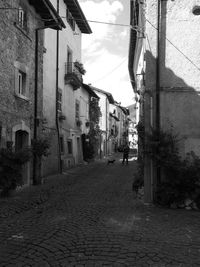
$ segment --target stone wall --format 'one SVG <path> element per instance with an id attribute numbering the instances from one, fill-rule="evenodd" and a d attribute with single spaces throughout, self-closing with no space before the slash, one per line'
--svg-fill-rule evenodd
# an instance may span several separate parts
<path id="1" fill-rule="evenodd" d="M 1 10 L 0 19 L 0 46 L 1 50 L 0 73 L 0 121 L 2 125 L 2 141 L 1 146 L 5 145 L 5 141 L 12 141 L 12 129 L 14 126 L 23 122 L 28 127 L 33 131 L 34 90 L 35 82 L 34 84 L 35 74 L 35 29 L 44 25 L 38 17 L 33 7 L 28 4 L 27 1 L 20 1 L 20 5 L 26 10 L 27 24 L 27 29 L 22 29 L 18 23 L 18 13 L 19 1 L 13 1 L 9 0 L 7 1 L 1 1 L 1 7 L 11 8 L 9 9 Z M 42 117 L 42 71 L 43 67 L 42 63 L 43 49 L 43 34 L 40 30 L 39 37 L 39 66 L 38 89 L 39 94 L 38 97 L 38 111 L 39 117 Z M 16 94 L 16 64 L 20 64 L 20 68 L 26 69 L 26 80 L 28 92 L 24 98 Z"/>

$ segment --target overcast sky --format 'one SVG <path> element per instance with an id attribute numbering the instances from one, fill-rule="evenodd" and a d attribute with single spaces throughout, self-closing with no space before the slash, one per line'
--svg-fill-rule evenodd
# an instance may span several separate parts
<path id="1" fill-rule="evenodd" d="M 102 89 L 111 93 L 116 101 L 121 103 L 124 107 L 133 104 L 133 90 L 131 86 L 128 71 L 128 57 L 129 35 L 129 27 L 114 26 L 89 22 L 91 28 L 93 33 L 89 35 L 85 34 L 82 35 L 82 61 L 87 72 L 84 76 L 84 83 L 89 83 L 98 88 Z M 82 9 L 88 21 L 89 20 L 101 21 L 113 23 L 129 25 L 130 21 L 129 14 L 130 14 L 129 9 L 130 0 L 79 0 Z"/>

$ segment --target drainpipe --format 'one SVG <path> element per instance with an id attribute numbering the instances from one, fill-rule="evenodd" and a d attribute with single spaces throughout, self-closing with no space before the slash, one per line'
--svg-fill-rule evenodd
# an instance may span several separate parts
<path id="1" fill-rule="evenodd" d="M 56 127 L 57 131 L 58 145 L 58 169 L 61 174 L 62 172 L 62 165 L 61 152 L 60 135 L 59 123 L 58 112 L 58 93 L 59 89 L 58 85 L 59 67 L 59 30 L 57 30 L 56 48 L 56 109 L 55 113 Z M 57 12 L 59 15 L 59 0 L 57 0 Z"/>
<path id="2" fill-rule="evenodd" d="M 157 49 L 156 68 L 156 119 L 155 124 L 156 130 L 159 134 L 160 128 L 160 30 L 161 24 L 160 26 L 161 20 L 161 5 L 160 0 L 158 0 L 158 4 L 157 23 L 157 30 L 158 28 L 157 35 Z M 161 171 L 159 166 L 156 166 L 156 184 L 160 182 L 161 175 Z M 161 137 L 158 137 L 158 143 L 160 138 Z M 154 192 L 153 193 L 154 195 Z"/>
<path id="3" fill-rule="evenodd" d="M 38 33 L 39 29 L 36 29 L 35 32 L 35 83 L 34 100 L 34 126 L 33 139 L 36 140 L 37 140 L 37 134 L 38 120 L 37 116 L 38 108 L 38 38 Z M 36 176 L 37 158 L 35 154 L 34 153 L 33 160 L 33 185 L 37 185 Z"/>
<path id="4" fill-rule="evenodd" d="M 158 28 L 157 35 L 157 50 L 156 67 L 156 130 L 160 131 L 160 18 L 161 12 L 160 7 L 161 9 L 160 0 L 158 0 L 158 7 L 157 24 L 157 30 Z"/>

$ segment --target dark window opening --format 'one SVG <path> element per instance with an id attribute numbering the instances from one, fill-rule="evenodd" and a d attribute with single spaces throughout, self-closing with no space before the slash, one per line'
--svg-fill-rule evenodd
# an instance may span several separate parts
<path id="1" fill-rule="evenodd" d="M 67 143 L 68 150 L 68 154 L 72 154 L 72 140 L 68 140 Z"/>
<path id="2" fill-rule="evenodd" d="M 79 119 L 80 115 L 80 104 L 78 100 L 76 100 L 75 109 L 75 116 L 77 120 Z"/>

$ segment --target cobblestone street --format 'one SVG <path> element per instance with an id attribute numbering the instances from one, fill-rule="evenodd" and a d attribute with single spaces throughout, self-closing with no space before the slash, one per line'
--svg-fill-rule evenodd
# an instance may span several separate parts
<path id="1" fill-rule="evenodd" d="M 28 188 L 9 199 L 0 199 L 0 266 L 39 266 L 43 267 L 50 266 L 54 267 L 59 266 L 89 266 L 150 266 L 154 267 L 175 266 L 200 266 L 200 213 L 195 211 L 160 209 L 162 208 L 144 206 L 140 200 L 134 200 L 131 188 L 135 165 L 135 161 L 130 161 L 129 165 L 122 165 L 118 159 L 114 164 L 107 165 L 105 161 L 101 161 L 69 170 L 65 175 L 50 177 L 43 186 Z"/>

